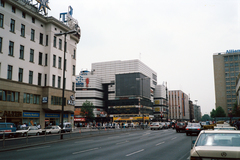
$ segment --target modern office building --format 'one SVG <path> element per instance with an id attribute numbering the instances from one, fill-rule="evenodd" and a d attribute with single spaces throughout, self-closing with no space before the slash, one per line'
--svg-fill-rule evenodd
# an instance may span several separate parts
<path id="1" fill-rule="evenodd" d="M 237 100 L 236 97 L 236 83 L 237 77 L 239 73 L 240 55 L 240 51 L 238 50 L 228 50 L 225 52 L 219 53 L 215 53 L 213 56 L 214 79 L 215 85 L 215 108 L 219 107 L 220 105 L 224 110 L 227 115 L 228 115 L 228 113 L 232 112 L 232 109 Z"/>
<path id="2" fill-rule="evenodd" d="M 41 4 L 35 5 L 32 1 L 14 0 L 0 0 L 0 117 L 0 121 L 13 122 L 17 124 L 27 123 L 27 125 L 34 125 L 40 123 L 42 127 L 49 124 L 58 125 L 60 122 L 62 107 L 62 101 L 64 54 L 64 36 L 56 37 L 55 33 L 64 33 L 74 29 L 67 24 L 52 17 L 48 17 L 46 12 L 50 6 Z M 75 91 L 75 78 L 76 54 L 77 44 L 80 38 L 80 33 L 76 33 L 66 36 L 66 50 L 65 93 L 64 99 L 65 103 L 64 110 L 64 121 L 73 121 L 74 106 L 72 102 Z"/>
<path id="3" fill-rule="evenodd" d="M 190 116 L 189 101 L 188 95 L 183 92 L 184 91 L 178 90 L 171 90 L 168 92 L 169 104 L 169 118 L 172 120 L 176 120 L 181 121 L 188 120 L 186 121 L 190 120 Z"/>
<path id="4" fill-rule="evenodd" d="M 142 121 L 143 119 L 147 121 L 153 118 L 153 111 L 152 109 L 154 101 L 154 91 L 157 84 L 157 73 L 151 69 L 139 60 L 130 60 L 122 61 L 112 61 L 106 62 L 92 63 L 91 71 L 82 71 L 80 74 L 76 76 L 76 99 L 75 108 L 81 108 L 82 104 L 87 100 L 93 103 L 95 107 L 94 113 L 96 117 L 111 117 L 113 121 Z M 78 115 L 75 115 L 75 119 Z M 124 116 L 121 118 L 122 114 Z"/>
<path id="5" fill-rule="evenodd" d="M 195 122 L 197 122 L 201 121 L 202 114 L 201 111 L 201 107 L 199 105 L 195 104 L 193 104 L 194 114 L 194 118 Z"/>

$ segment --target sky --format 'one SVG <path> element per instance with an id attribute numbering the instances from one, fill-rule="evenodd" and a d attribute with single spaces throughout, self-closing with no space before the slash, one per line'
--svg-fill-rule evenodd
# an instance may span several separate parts
<path id="1" fill-rule="evenodd" d="M 213 53 L 225 52 L 230 49 L 240 49 L 239 44 L 240 30 L 239 26 L 240 10 L 239 0 L 172 0 L 66 0 L 49 0 L 49 4 L 50 10 L 47 15 L 59 19 L 61 13 L 68 11 L 68 6 L 73 7 L 73 18 L 78 20 L 78 23 L 81 29 L 81 37 L 77 47 L 76 74 L 85 69 L 91 70 L 91 63 L 119 60 L 129 60 L 138 59 L 155 71 L 157 75 L 158 84 L 167 83 L 168 90 L 181 90 L 188 95 L 194 103 L 201 106 L 202 114 L 209 114 L 215 107 L 215 91 L 214 86 Z"/>

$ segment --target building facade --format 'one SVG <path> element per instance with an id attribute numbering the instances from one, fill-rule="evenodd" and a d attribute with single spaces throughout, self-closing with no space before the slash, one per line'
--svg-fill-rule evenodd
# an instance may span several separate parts
<path id="1" fill-rule="evenodd" d="M 201 107 L 199 105 L 195 104 L 193 104 L 194 114 L 194 121 L 197 122 L 201 121 L 202 114 L 201 111 Z"/>
<path id="2" fill-rule="evenodd" d="M 187 94 L 186 94 L 180 90 L 171 90 L 168 92 L 169 102 L 169 118 L 172 120 L 184 121 L 185 120 L 189 121 L 190 119 L 189 99 Z"/>
<path id="3" fill-rule="evenodd" d="M 99 117 L 106 116 L 111 117 L 113 121 L 118 119 L 119 121 L 124 120 L 118 116 L 124 114 L 129 116 L 124 116 L 125 120 L 123 121 L 130 121 L 148 120 L 153 117 L 153 113 L 152 109 L 154 101 L 154 91 L 157 84 L 157 73 L 151 69 L 139 60 L 127 60 L 125 61 L 112 61 L 106 62 L 92 63 L 92 67 L 90 71 L 81 72 L 79 76 L 76 76 L 76 103 L 75 108 L 81 108 L 83 102 L 87 100 L 94 103 L 95 109 L 95 113 Z"/>
<path id="4" fill-rule="evenodd" d="M 62 106 L 63 71 L 64 61 L 64 36 L 56 37 L 55 34 L 67 32 L 72 29 L 72 28 L 53 17 L 49 17 L 38 12 L 38 8 L 29 1 L 0 0 L 0 75 L 0 121 L 14 122 L 16 124 L 26 123 L 28 125 L 34 125 L 39 124 L 43 127 L 49 124 L 58 125 L 60 122 Z M 74 105 L 69 102 L 74 98 L 71 96 L 75 94 L 75 77 L 76 55 L 77 43 L 79 42 L 80 34 L 66 35 L 66 50 L 65 93 L 64 100 L 65 104 L 64 109 L 64 121 L 73 121 Z"/>
<path id="5" fill-rule="evenodd" d="M 214 78 L 215 88 L 215 104 L 216 104 L 215 108 L 221 106 L 227 115 L 232 112 L 232 109 L 234 105 L 237 101 L 236 94 L 236 85 L 237 77 L 239 73 L 240 57 L 240 51 L 238 50 L 227 50 L 226 52 L 218 53 L 214 54 L 213 57 Z"/>

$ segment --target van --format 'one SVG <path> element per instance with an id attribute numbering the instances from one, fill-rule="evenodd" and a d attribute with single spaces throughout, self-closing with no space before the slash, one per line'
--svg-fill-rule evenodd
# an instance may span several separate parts
<path id="1" fill-rule="evenodd" d="M 0 122 L 0 138 L 4 137 L 3 136 L 3 133 L 5 133 L 5 137 L 10 137 L 8 138 L 16 136 L 16 127 L 14 123 L 2 122 Z"/>
<path id="2" fill-rule="evenodd" d="M 71 132 L 72 130 L 72 124 L 69 122 L 65 122 L 64 124 L 63 122 L 63 127 L 62 131 L 63 133 L 67 132 Z M 58 126 L 61 127 L 61 124 Z"/>

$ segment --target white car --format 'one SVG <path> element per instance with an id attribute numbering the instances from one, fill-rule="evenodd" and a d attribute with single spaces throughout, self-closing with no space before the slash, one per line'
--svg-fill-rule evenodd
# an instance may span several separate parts
<path id="1" fill-rule="evenodd" d="M 163 125 L 159 122 L 154 122 L 152 123 L 151 123 L 149 128 L 152 130 L 159 129 L 157 130 L 163 129 Z"/>
<path id="2" fill-rule="evenodd" d="M 190 160 L 202 160 L 207 159 L 205 160 L 220 159 L 229 159 L 227 160 L 236 159 L 240 159 L 240 131 L 232 130 L 205 130 L 201 131 L 197 138 L 195 142 L 193 141 L 194 145 L 190 153 Z"/>
<path id="3" fill-rule="evenodd" d="M 49 126 L 45 127 L 42 131 L 44 135 L 46 131 L 46 134 L 50 134 L 59 133 L 61 132 L 61 128 L 58 126 Z"/>
<path id="4" fill-rule="evenodd" d="M 42 130 L 37 128 L 36 126 L 26 126 L 28 127 L 23 127 L 16 131 L 17 135 L 21 136 L 34 135 L 38 136 L 38 135 L 42 134 Z"/>

